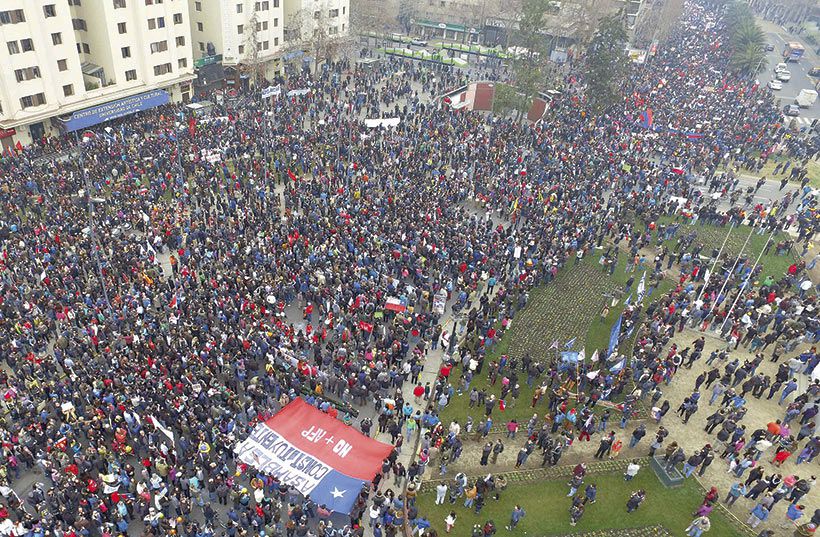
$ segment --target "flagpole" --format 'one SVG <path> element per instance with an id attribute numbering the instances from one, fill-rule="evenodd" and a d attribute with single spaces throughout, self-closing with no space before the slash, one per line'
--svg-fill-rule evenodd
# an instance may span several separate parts
<path id="1" fill-rule="evenodd" d="M 710 269 L 710 277 L 714 270 L 716 265 L 722 253 L 726 243 L 735 225 L 735 221 L 736 220 L 732 219 L 731 225 L 727 233 L 716 257 L 712 264 L 712 266 Z M 702 295 L 705 290 L 708 283 L 708 280 L 705 279 L 704 283 L 698 296 L 696 300 L 697 301 L 701 300 Z"/>
<path id="2" fill-rule="evenodd" d="M 752 227 L 748 236 L 743 246 L 737 256 L 735 261 L 732 266 L 731 270 L 732 274 L 751 236 L 754 231 L 754 227 Z M 731 276 L 730 273 L 725 279 L 717 298 L 718 298 L 722 295 Z M 711 303 L 709 311 L 708 310 L 707 315 L 712 312 L 716 304 L 716 300 Z"/>
<path id="3" fill-rule="evenodd" d="M 752 269 L 749 274 L 748 278 L 745 279 L 734 301 L 721 326 L 721 331 L 731 316 L 742 294 L 759 263 L 759 261 L 773 237 L 775 230 L 773 230 L 767 240 L 763 248 L 759 254 Z"/>

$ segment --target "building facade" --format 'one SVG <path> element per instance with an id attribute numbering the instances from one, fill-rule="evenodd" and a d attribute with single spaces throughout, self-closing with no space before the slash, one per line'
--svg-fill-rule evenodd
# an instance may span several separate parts
<path id="1" fill-rule="evenodd" d="M 289 58 L 300 59 L 310 57 L 310 50 L 315 42 L 338 40 L 349 32 L 349 0 L 188 0 L 189 10 L 191 14 L 191 32 L 193 39 L 193 54 L 197 64 L 217 62 L 223 67 L 226 85 L 235 87 L 246 86 L 252 83 L 254 78 L 271 79 L 282 72 Z"/>
<path id="2" fill-rule="evenodd" d="M 0 81 L 0 138 L 4 148 L 20 142 L 25 144 L 59 132 L 62 122 L 57 118 L 83 109 L 156 89 L 166 89 L 174 101 L 190 99 L 194 70 L 187 0 L 2 0 L 0 14 L 0 62 L 5 66 Z"/>

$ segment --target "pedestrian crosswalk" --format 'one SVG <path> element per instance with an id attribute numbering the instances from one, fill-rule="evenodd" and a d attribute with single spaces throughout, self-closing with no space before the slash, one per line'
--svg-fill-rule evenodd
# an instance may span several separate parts
<path id="1" fill-rule="evenodd" d="M 785 125 L 790 125 L 793 119 L 799 127 L 806 127 L 811 125 L 815 118 L 804 117 L 796 116 L 784 116 L 783 120 Z"/>

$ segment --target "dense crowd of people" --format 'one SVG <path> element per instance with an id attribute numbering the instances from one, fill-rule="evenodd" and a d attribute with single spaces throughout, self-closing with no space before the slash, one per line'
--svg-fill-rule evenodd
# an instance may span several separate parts
<path id="1" fill-rule="evenodd" d="M 727 65 L 725 49 L 716 45 L 723 24 L 710 11 L 693 3 L 681 32 L 646 66 L 631 71 L 622 106 L 597 119 L 586 114 L 580 72 L 567 73 L 566 90 L 538 126 L 452 110 L 432 98 L 465 81 L 458 72 L 392 60 L 366 71 L 335 62 L 313 78 L 290 77 L 286 89 L 310 89 L 260 106 L 256 99 L 216 105 L 211 118 L 178 125 L 181 107 L 170 105 L 70 137 L 47 140 L 0 164 L 3 219 L 0 343 L 4 355 L 0 530 L 9 535 L 283 535 L 362 536 L 368 517 L 376 536 L 397 534 L 407 520 L 425 529 L 415 503 L 416 485 L 434 448 L 456 460 L 462 425 L 440 425 L 435 405 L 448 405 L 455 378 L 483 374 L 485 352 L 526 304 L 529 289 L 552 282 L 559 268 L 608 241 L 607 259 L 636 255 L 660 236 L 649 229 L 660 215 L 698 215 L 703 221 L 747 223 L 765 232 L 793 228 L 807 245 L 817 226 L 813 196 L 789 214 L 791 198 L 721 211 L 690 177 L 699 174 L 727 196 L 738 187 L 732 167 L 769 157 L 787 134 L 768 91 L 715 68 Z M 802 262 L 780 280 L 748 286 L 760 268 L 752 259 L 721 259 L 707 282 L 708 252 L 700 252 L 693 237 L 681 237 L 676 251 L 662 251 L 649 270 L 658 281 L 675 261 L 682 268 L 678 287 L 645 310 L 631 306 L 626 314 L 639 332 L 638 345 L 626 368 L 585 381 L 576 400 L 561 390 L 563 373 L 546 356 L 516 357 L 492 370 L 502 378 L 497 394 L 475 393 L 475 404 L 491 409 L 515 393 L 518 376 L 544 389 L 533 405 L 537 414 L 525 455 L 540 447 L 548 464 L 555 464 L 573 436 L 604 431 L 590 407 L 598 400 L 622 399 L 621 428 L 626 427 L 636 405 L 651 402 L 685 359 L 706 359 L 666 345 L 685 324 L 719 332 L 731 343 L 771 346 L 785 358 L 817 333 L 813 297 L 796 289 L 806 271 Z M 259 423 L 298 396 L 366 431 L 389 432 L 397 449 L 384 466 L 384 477 L 393 472 L 396 493 L 381 476 L 363 493 L 345 525 L 286 484 L 235 461 L 232 447 Z M 819 358 L 812 349 L 775 379 L 759 378 L 755 363 L 727 364 L 708 385 L 724 386 L 721 427 L 736 448 L 724 454 L 742 468 L 765 439 L 806 462 L 817 456 L 815 429 L 783 434 L 789 423 L 815 424 L 817 390 L 793 395 L 792 377 L 810 373 Z M 741 433 L 745 393 L 769 389 L 790 406 L 777 432 Z M 466 342 L 446 362 L 434 386 L 418 382 L 428 354 L 454 337 L 446 321 L 451 310 L 463 311 Z M 502 488 L 497 477 L 462 479 L 455 488 L 477 512 L 487 497 Z M 636 117 L 651 106 L 657 123 L 678 129 L 698 129 L 703 138 L 669 135 L 639 126 Z M 406 470 L 397 459 L 405 434 L 423 436 L 420 456 Z M 816 154 L 816 141 L 781 146 L 798 170 Z M 368 130 L 361 121 L 366 116 L 399 116 L 395 128 Z M 805 487 L 797 479 L 785 493 L 797 503 Z M 739 117 L 733 126 L 711 124 L 713 116 Z M 684 412 L 696 413 L 700 393 L 695 390 Z M 704 450 L 688 465 L 700 467 L 714 448 Z M 584 501 L 573 503 L 575 523 L 581 519 Z M 511 529 L 525 515 L 521 508 L 511 516 Z M 687 198 L 682 209 L 670 197 Z M 707 83 L 716 91 L 698 95 Z M 69 158 L 47 158 L 51 150 Z"/>

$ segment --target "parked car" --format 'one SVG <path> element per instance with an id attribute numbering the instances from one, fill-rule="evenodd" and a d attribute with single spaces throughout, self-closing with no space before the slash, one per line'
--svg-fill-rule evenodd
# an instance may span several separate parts
<path id="1" fill-rule="evenodd" d="M 789 81 L 791 77 L 791 73 L 788 71 L 781 71 L 776 74 L 776 78 L 779 80 L 783 82 L 787 82 Z"/>
<path id="2" fill-rule="evenodd" d="M 428 42 L 424 40 L 418 39 L 412 39 L 411 42 L 412 45 L 417 46 L 423 47 L 427 46 Z"/>
<path id="3" fill-rule="evenodd" d="M 773 44 L 769 43 L 768 42 L 765 46 L 765 50 L 768 51 L 773 51 L 775 47 L 774 46 Z"/>
<path id="4" fill-rule="evenodd" d="M 795 104 L 789 104 L 785 106 L 783 111 L 786 116 L 798 116 L 799 114 L 799 106 Z"/>
<path id="5" fill-rule="evenodd" d="M 781 81 L 777 80 L 772 80 L 767 83 L 768 88 L 775 91 L 780 90 L 784 87 Z"/>

